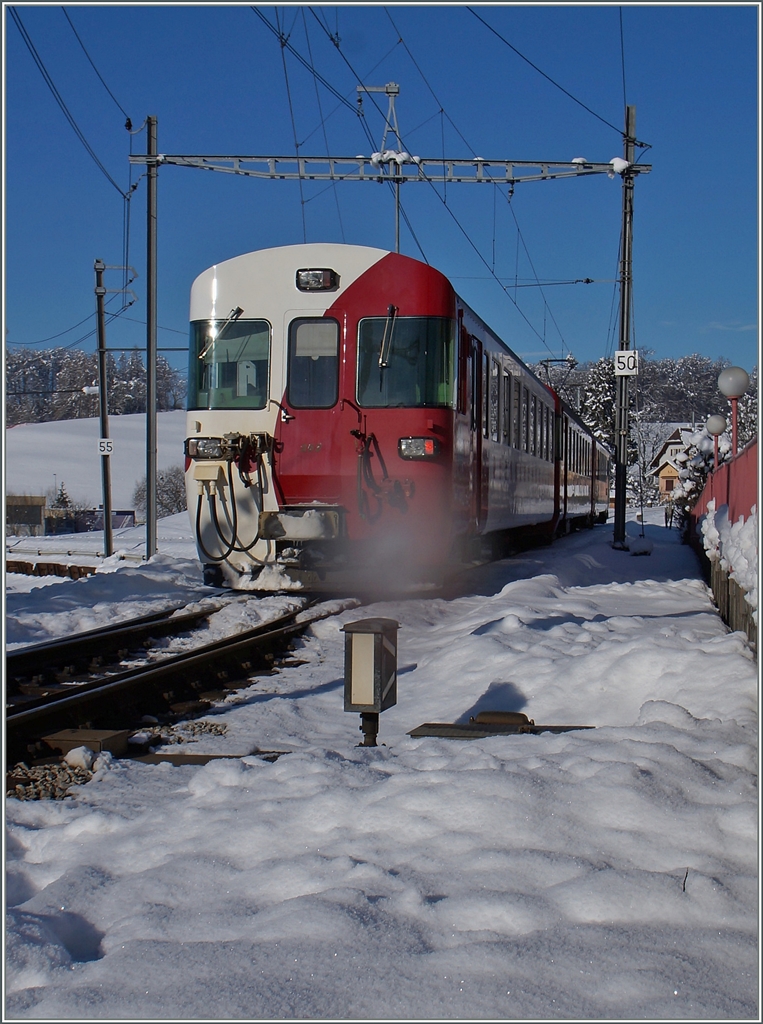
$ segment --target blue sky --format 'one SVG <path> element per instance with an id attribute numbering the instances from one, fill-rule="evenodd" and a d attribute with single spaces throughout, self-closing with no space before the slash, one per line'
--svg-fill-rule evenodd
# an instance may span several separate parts
<path id="1" fill-rule="evenodd" d="M 634 342 L 659 358 L 697 353 L 726 358 L 749 369 L 758 362 L 758 5 L 476 5 L 473 9 L 528 60 L 524 60 L 461 5 L 259 6 L 262 16 L 286 30 L 290 43 L 350 105 L 344 105 L 286 51 L 291 119 L 280 43 L 248 5 L 81 5 L 65 8 L 110 97 L 59 6 L 17 5 L 15 9 L 66 106 L 102 165 L 123 192 L 143 171 L 128 165 L 128 152 L 145 152 L 145 132 L 129 136 L 121 106 L 138 130 L 147 114 L 158 116 L 159 151 L 178 154 L 290 155 L 316 155 L 354 156 L 372 151 L 354 108 L 357 78 L 368 85 L 400 84 L 396 115 L 407 150 L 425 157 L 570 160 L 577 155 L 601 163 L 621 154 L 625 102 L 636 106 L 637 137 L 652 146 L 640 158 L 654 169 L 636 181 L 634 232 Z M 449 185 L 446 206 L 427 184 L 404 185 L 401 198 L 419 245 L 403 223 L 400 250 L 442 269 L 465 299 L 528 362 L 572 352 L 580 362 L 609 354 L 617 343 L 616 280 L 621 216 L 621 181 L 600 177 L 520 184 L 511 199 L 491 185 Z M 5 5 L 5 328 L 8 343 L 42 347 L 76 343 L 94 327 L 93 260 L 122 264 L 125 202 L 67 124 Z M 305 184 L 303 206 L 298 183 L 262 181 L 166 166 L 159 171 L 159 345 L 184 346 L 191 282 L 208 265 L 254 249 L 306 241 L 340 241 L 394 248 L 393 204 L 386 188 L 373 183 Z M 145 179 L 130 199 L 129 261 L 138 271 L 136 304 L 108 326 L 108 345 L 145 345 L 145 239 Z M 384 119 L 366 98 L 366 121 L 378 148 Z M 490 270 L 506 285 L 593 279 L 595 283 L 503 289 Z M 109 271 L 106 284 L 118 289 L 122 273 Z M 533 62 L 579 103 L 526 63 Z M 185 365 L 182 353 L 167 353 L 174 365 Z"/>

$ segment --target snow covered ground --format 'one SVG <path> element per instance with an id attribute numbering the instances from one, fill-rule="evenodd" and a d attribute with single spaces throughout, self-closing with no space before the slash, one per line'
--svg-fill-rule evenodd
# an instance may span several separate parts
<path id="1" fill-rule="evenodd" d="M 743 635 L 728 632 L 715 611 L 692 551 L 661 525 L 659 509 L 646 529 L 653 553 L 636 557 L 612 549 L 609 525 L 474 572 L 446 597 L 392 601 L 351 609 L 314 625 L 298 646 L 298 664 L 240 691 L 204 717 L 226 732 L 191 737 L 187 750 L 231 755 L 202 766 L 151 765 L 116 759 L 63 801 L 7 801 L 6 1019 L 758 1019 L 757 671 Z M 146 564 L 114 559 L 86 579 L 6 577 L 7 641 L 12 646 L 79 631 L 108 620 L 201 600 L 200 573 L 184 515 L 160 523 L 159 554 Z M 400 621 L 398 705 L 381 716 L 378 748 L 359 748 L 358 715 L 343 713 L 343 622 L 378 614 Z M 425 721 L 461 721 L 488 709 L 523 711 L 538 724 L 594 725 L 594 730 L 461 741 L 410 737 L 407 732 Z M 211 618 L 210 631 L 258 620 L 292 598 L 246 596 Z M 144 543 L 141 531 L 124 531 L 114 546 L 139 555 Z M 100 537 L 79 535 L 69 542 L 93 554 Z M 286 752 L 272 763 L 249 753 L 259 749 Z"/>

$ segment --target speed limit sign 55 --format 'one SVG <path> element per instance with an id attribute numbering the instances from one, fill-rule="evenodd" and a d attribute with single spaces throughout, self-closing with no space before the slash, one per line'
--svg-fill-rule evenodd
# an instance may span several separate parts
<path id="1" fill-rule="evenodd" d="M 614 360 L 614 371 L 616 376 L 629 375 L 634 375 L 638 374 L 638 352 L 634 350 L 624 350 L 615 353 Z"/>
<path id="2" fill-rule="evenodd" d="M 109 438 L 101 438 L 98 442 L 98 446 L 99 454 L 104 455 L 111 455 L 113 451 L 113 441 Z"/>

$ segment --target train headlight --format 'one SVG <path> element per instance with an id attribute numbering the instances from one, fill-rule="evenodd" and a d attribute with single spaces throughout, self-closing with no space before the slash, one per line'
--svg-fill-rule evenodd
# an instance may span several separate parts
<path id="1" fill-rule="evenodd" d="M 185 443 L 185 454 L 189 457 L 195 459 L 215 459 L 219 460 L 224 458 L 224 440 L 220 438 L 188 438 Z"/>
<path id="2" fill-rule="evenodd" d="M 297 270 L 296 275 L 296 286 L 299 290 L 306 291 L 332 290 L 337 288 L 339 284 L 339 275 L 332 269 L 324 268 L 312 269 L 307 268 Z"/>
<path id="3" fill-rule="evenodd" d="M 429 437 L 408 437 L 406 438 L 400 438 L 398 444 L 398 451 L 401 458 L 412 460 L 428 459 L 438 457 L 441 447 L 438 439 Z"/>

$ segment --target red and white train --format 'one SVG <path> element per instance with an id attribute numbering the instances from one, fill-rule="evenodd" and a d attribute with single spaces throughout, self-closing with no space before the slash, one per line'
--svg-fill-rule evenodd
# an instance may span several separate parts
<path id="1" fill-rule="evenodd" d="M 531 535 L 541 539 L 607 518 L 609 499 L 609 454 L 552 389 L 543 384 L 457 294 L 442 272 L 409 257 L 374 248 L 339 244 L 303 244 L 251 252 L 215 265 L 200 275 L 192 286 L 186 473 L 188 503 L 206 583 L 270 589 L 293 585 L 322 590 L 357 582 L 399 584 L 441 578 L 448 568 L 470 562 L 477 552 Z"/>

